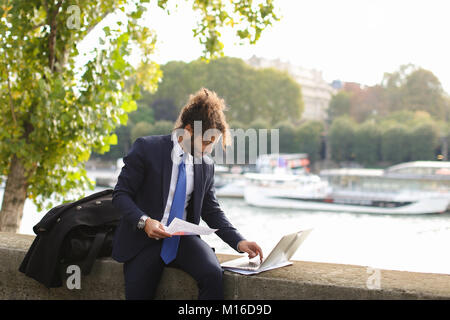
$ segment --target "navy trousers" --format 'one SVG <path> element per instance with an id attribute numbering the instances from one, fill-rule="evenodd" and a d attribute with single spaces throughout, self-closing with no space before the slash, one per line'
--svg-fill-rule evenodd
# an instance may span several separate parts
<path id="1" fill-rule="evenodd" d="M 212 248 L 198 236 L 192 235 L 190 236 L 180 236 L 180 240 L 176 258 L 170 263 L 167 266 L 181 269 L 191 275 L 197 283 L 199 291 L 198 300 L 223 300 L 223 271 L 217 258 Z M 125 296 L 127 300 L 150 299 L 154 298 L 165 264 L 160 256 L 161 247 L 163 242 L 162 238 L 156 245 L 148 246 L 143 249 L 134 257 L 124 263 L 123 267 L 125 283 Z"/>

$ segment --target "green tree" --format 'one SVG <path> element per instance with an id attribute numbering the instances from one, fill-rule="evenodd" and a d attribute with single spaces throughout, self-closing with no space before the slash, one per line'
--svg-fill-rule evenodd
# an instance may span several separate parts
<path id="1" fill-rule="evenodd" d="M 355 132 L 354 147 L 354 152 L 356 161 L 365 165 L 373 165 L 381 160 L 380 148 L 381 140 L 381 132 L 377 124 L 373 121 L 369 120 L 359 125 L 358 126 Z"/>
<path id="2" fill-rule="evenodd" d="M 116 145 L 111 145 L 110 149 L 107 153 L 100 154 L 96 152 L 92 152 L 91 158 L 97 158 L 103 160 L 114 160 L 123 157 L 124 154 L 127 154 L 129 149 L 134 141 L 131 137 L 131 133 L 134 128 L 136 123 L 143 122 L 150 124 L 154 123 L 153 109 L 149 108 L 145 106 L 138 105 L 138 107 L 135 111 L 128 113 L 128 120 L 126 125 L 121 125 L 113 132 L 118 136 L 118 141 Z"/>
<path id="3" fill-rule="evenodd" d="M 334 95 L 331 99 L 329 104 L 328 113 L 328 119 L 330 123 L 337 117 L 350 114 L 351 106 L 351 95 L 349 92 L 345 91 L 341 91 Z"/>
<path id="4" fill-rule="evenodd" d="M 138 122 L 131 130 L 130 134 L 130 138 L 131 142 L 133 142 L 138 138 L 142 136 L 146 136 L 149 135 L 152 129 L 152 124 L 147 122 L 141 121 L 142 122 Z"/>
<path id="5" fill-rule="evenodd" d="M 407 78 L 404 87 L 405 103 L 410 110 L 421 110 L 426 111 L 437 118 L 441 118 L 445 117 L 446 107 L 446 103 L 443 96 L 444 92 L 441 84 L 437 77 L 430 71 L 421 68 L 411 73 Z"/>
<path id="6" fill-rule="evenodd" d="M 415 118 L 415 114 L 414 112 L 410 110 L 403 109 L 401 110 L 395 111 L 384 117 L 383 121 L 392 121 L 405 124 L 409 124 L 413 122 Z"/>
<path id="7" fill-rule="evenodd" d="M 229 108 L 226 114 L 229 121 L 237 120 L 248 125 L 256 118 L 261 117 L 267 120 L 272 125 L 285 119 L 299 120 L 303 111 L 303 101 L 300 87 L 289 74 L 271 68 L 263 69 L 257 69 L 248 65 L 241 59 L 228 57 L 224 57 L 207 63 L 200 60 L 196 60 L 188 63 L 173 61 L 161 66 L 164 76 L 156 93 L 152 94 L 144 94 L 145 99 L 139 101 L 139 105 L 144 104 L 154 109 L 156 120 L 170 120 L 175 119 L 179 111 L 187 100 L 190 94 L 203 86 L 215 91 L 224 98 Z"/>
<path id="8" fill-rule="evenodd" d="M 138 106 L 143 106 L 148 109 L 152 110 L 152 114 L 154 115 L 154 119 L 161 120 L 175 121 L 177 118 L 180 110 L 174 103 L 172 99 L 164 99 L 148 100 L 152 98 L 149 92 L 144 92 L 143 98 L 138 102 Z"/>
<path id="9" fill-rule="evenodd" d="M 149 108 L 145 106 L 139 105 L 138 105 L 137 109 L 129 114 L 129 118 L 132 122 L 133 123 L 137 123 L 141 121 L 144 121 L 148 123 L 153 123 L 154 121 L 154 112 L 152 108 Z"/>
<path id="10" fill-rule="evenodd" d="M 118 137 L 118 141 L 116 145 L 111 145 L 110 151 L 104 154 L 99 154 L 95 152 L 92 152 L 91 158 L 96 158 L 102 160 L 116 161 L 116 159 L 123 157 L 123 154 L 127 154 L 129 149 L 131 148 L 132 143 L 130 135 L 131 135 L 131 129 L 135 126 L 129 118 L 127 125 L 122 125 L 116 128 L 114 132 Z"/>
<path id="11" fill-rule="evenodd" d="M 385 127 L 382 133 L 381 148 L 381 152 L 382 160 L 393 163 L 398 163 L 402 162 L 409 161 L 409 153 L 410 155 L 409 146 L 409 133 L 407 128 L 404 124 L 398 123 L 393 123 Z"/>
<path id="12" fill-rule="evenodd" d="M 321 140 L 323 131 L 324 131 L 324 126 L 322 122 L 313 120 L 309 120 L 302 123 L 296 130 L 294 142 L 298 147 L 298 151 L 302 153 L 307 153 L 309 159 L 312 163 L 320 159 Z"/>
<path id="13" fill-rule="evenodd" d="M 165 135 L 170 134 L 173 128 L 174 122 L 163 120 L 156 122 L 153 124 L 143 121 L 137 123 L 131 131 L 131 142 L 134 142 L 138 138 L 142 136 L 155 135 Z"/>
<path id="14" fill-rule="evenodd" d="M 161 75 L 159 67 L 151 58 L 155 48 L 156 35 L 142 23 L 149 0 L 134 1 L 114 0 L 87 0 L 71 3 L 61 0 L 4 0 L 0 8 L 0 170 L 7 178 L 0 216 L 0 230 L 15 232 L 20 225 L 25 199 L 30 197 L 41 211 L 44 203 L 51 195 L 56 195 L 56 201 L 69 201 L 77 199 L 67 199 L 69 190 L 77 198 L 83 197 L 87 188 L 93 189 L 95 183 L 87 178 L 84 166 L 92 151 L 103 153 L 109 150 L 111 144 L 117 144 L 117 136 L 113 133 L 118 125 L 127 123 L 128 113 L 135 110 L 141 88 L 154 93 Z M 215 58 L 223 55 L 223 45 L 220 40 L 220 29 L 233 25 L 240 39 L 253 43 L 258 40 L 263 29 L 278 19 L 271 0 L 262 1 L 257 7 L 250 1 L 226 3 L 219 1 L 190 0 L 200 18 L 193 34 L 204 46 L 203 59 Z M 92 48 L 90 59 L 78 71 L 75 62 L 80 58 L 77 46 L 104 18 L 113 13 L 121 14 L 125 19 L 104 27 L 101 36 L 100 46 Z M 132 51 L 138 53 L 139 58 L 134 65 L 130 63 Z M 157 5 L 166 11 L 168 0 L 158 0 Z M 54 204 L 50 202 L 45 208 L 50 209 Z"/>
<path id="15" fill-rule="evenodd" d="M 163 120 L 155 122 L 150 128 L 150 133 L 149 131 L 148 135 L 165 135 L 170 134 L 174 126 L 174 122 L 170 121 Z"/>
<path id="16" fill-rule="evenodd" d="M 299 146 L 295 143 L 296 139 L 296 133 L 295 126 L 289 121 L 283 121 L 274 126 L 274 128 L 279 130 L 279 153 L 294 153 L 299 152 Z"/>
<path id="17" fill-rule="evenodd" d="M 348 116 L 341 116 L 334 120 L 330 127 L 329 134 L 329 142 L 331 146 L 331 155 L 332 159 L 339 162 L 342 161 L 348 161 L 353 160 L 354 156 L 353 149 L 354 139 L 354 135 L 356 127 L 355 121 Z"/>
<path id="18" fill-rule="evenodd" d="M 438 119 L 447 117 L 448 107 L 442 86 L 438 78 L 432 72 L 411 64 L 406 65 L 402 65 L 399 70 L 391 74 L 387 72 L 384 76 L 383 85 L 386 90 L 391 111 L 405 109 L 413 111 L 421 110 L 426 111 L 434 117 Z"/>
<path id="19" fill-rule="evenodd" d="M 249 125 L 246 125 L 240 121 L 238 120 L 231 120 L 227 122 L 229 123 L 228 124 L 230 129 L 238 129 L 240 128 L 245 130 L 248 126 Z"/>
<path id="20" fill-rule="evenodd" d="M 248 126 L 248 128 L 252 128 L 256 130 L 263 129 L 270 129 L 271 127 L 271 126 L 270 122 L 265 119 L 261 117 L 256 117 Z"/>
<path id="21" fill-rule="evenodd" d="M 410 161 L 423 160 L 435 160 L 435 151 L 438 146 L 439 142 L 439 132 L 436 126 L 435 126 L 430 122 L 425 123 L 421 123 L 411 129 L 409 141 L 411 142 L 409 146 L 410 156 Z"/>

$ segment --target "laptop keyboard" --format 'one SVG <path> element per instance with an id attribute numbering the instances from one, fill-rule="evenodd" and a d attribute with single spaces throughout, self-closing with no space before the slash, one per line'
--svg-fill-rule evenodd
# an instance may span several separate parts
<path id="1" fill-rule="evenodd" d="M 237 266 L 241 268 L 250 269 L 248 270 L 257 269 L 260 265 L 260 261 L 258 260 L 257 262 L 251 261 L 244 262 L 238 265 Z"/>

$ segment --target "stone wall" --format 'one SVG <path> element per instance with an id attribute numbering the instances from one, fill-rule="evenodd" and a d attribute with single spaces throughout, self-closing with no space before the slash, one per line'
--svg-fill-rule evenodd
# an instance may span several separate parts
<path id="1" fill-rule="evenodd" d="M 450 275 L 383 270 L 379 270 L 380 280 L 378 289 L 368 278 L 374 274 L 368 272 L 367 267 L 361 266 L 300 261 L 294 261 L 293 265 L 260 273 L 259 275 L 244 276 L 226 271 L 224 275 L 225 299 L 245 299 L 249 300 L 276 299 L 441 299 L 450 299 Z M 109 258 L 97 260 L 90 275 L 81 278 L 81 289 L 69 289 L 65 287 L 48 289 L 43 285 L 19 272 L 18 268 L 35 236 L 6 233 L 0 232 L 0 299 L 124 299 L 124 286 L 122 265 Z M 195 281 L 186 273 L 178 269 L 166 268 L 163 274 L 157 294 L 157 299 L 197 299 L 197 289 Z M 217 254 L 218 258 L 221 262 L 237 257 L 233 255 Z"/>

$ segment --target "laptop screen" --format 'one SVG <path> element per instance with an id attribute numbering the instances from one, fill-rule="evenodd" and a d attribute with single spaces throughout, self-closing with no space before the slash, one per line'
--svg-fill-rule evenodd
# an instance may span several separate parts
<path id="1" fill-rule="evenodd" d="M 287 261 L 291 258 L 301 244 L 313 229 L 308 229 L 291 234 L 283 236 L 278 243 L 263 262 L 260 267 L 268 267 L 275 264 Z"/>

